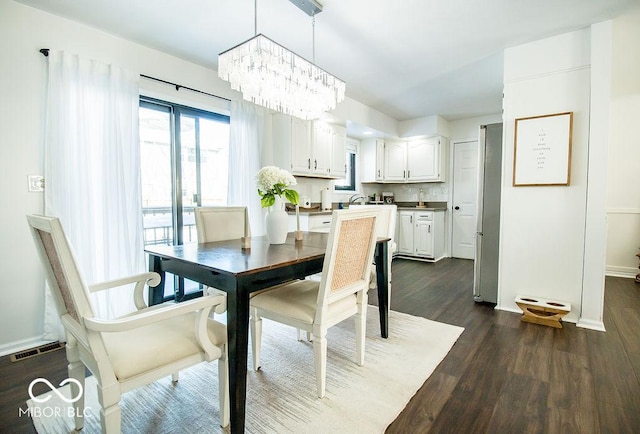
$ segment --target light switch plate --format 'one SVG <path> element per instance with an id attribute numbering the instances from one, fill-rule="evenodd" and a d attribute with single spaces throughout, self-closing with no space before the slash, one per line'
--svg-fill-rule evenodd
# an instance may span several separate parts
<path id="1" fill-rule="evenodd" d="M 40 175 L 28 175 L 28 191 L 31 192 L 42 192 L 44 189 L 44 177 Z"/>

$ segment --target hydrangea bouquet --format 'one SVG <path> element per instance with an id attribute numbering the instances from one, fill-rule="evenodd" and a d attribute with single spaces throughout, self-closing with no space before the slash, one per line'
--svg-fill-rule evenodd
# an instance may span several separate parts
<path id="1" fill-rule="evenodd" d="M 287 171 L 274 166 L 265 166 L 258 172 L 256 177 L 258 192 L 261 198 L 261 203 L 262 207 L 271 207 L 275 202 L 276 196 L 282 197 L 283 196 L 291 203 L 295 205 L 299 203 L 299 196 L 298 191 L 288 188 L 297 184 L 295 178 Z"/>

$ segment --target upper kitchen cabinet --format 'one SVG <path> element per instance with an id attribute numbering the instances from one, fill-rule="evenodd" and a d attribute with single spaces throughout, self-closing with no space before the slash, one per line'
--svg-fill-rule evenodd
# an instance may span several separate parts
<path id="1" fill-rule="evenodd" d="M 331 177 L 342 178 L 346 177 L 347 170 L 346 149 L 346 128 L 338 125 L 331 125 L 332 135 L 331 133 L 332 143 L 331 156 L 332 156 L 330 168 L 330 172 Z"/>
<path id="2" fill-rule="evenodd" d="M 403 182 L 407 181 L 407 142 L 385 142 L 384 163 L 384 181 L 389 182 Z"/>
<path id="3" fill-rule="evenodd" d="M 447 165 L 448 149 L 448 140 L 443 137 L 433 137 L 431 138 L 414 140 L 407 142 L 407 181 L 412 182 L 440 182 L 445 181 L 445 174 Z"/>
<path id="4" fill-rule="evenodd" d="M 385 142 L 381 139 L 367 139 L 361 141 L 359 155 L 359 168 L 361 175 L 361 182 L 384 182 L 384 162 Z"/>
<path id="5" fill-rule="evenodd" d="M 404 183 L 417 182 L 441 182 L 445 181 L 448 153 L 448 140 L 440 136 L 406 141 L 388 141 L 376 140 L 375 145 L 361 146 L 361 152 L 363 156 L 361 160 L 362 172 L 362 182 Z"/>
<path id="6" fill-rule="evenodd" d="M 345 169 L 346 159 L 346 131 L 344 127 L 334 125 L 318 121 L 309 122 L 290 116 L 275 113 L 272 117 L 272 126 L 274 161 L 277 166 L 291 170 L 292 175 L 328 178 L 343 178 L 346 173 Z"/>

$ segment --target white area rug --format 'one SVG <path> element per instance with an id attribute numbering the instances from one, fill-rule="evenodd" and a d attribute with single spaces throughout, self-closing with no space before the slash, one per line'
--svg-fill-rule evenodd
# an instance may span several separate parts
<path id="1" fill-rule="evenodd" d="M 388 340 L 379 336 L 379 318 L 377 308 L 369 306 L 365 366 L 361 367 L 354 363 L 355 349 L 354 322 L 350 319 L 330 329 L 328 335 L 327 390 L 325 399 L 316 398 L 312 343 L 296 341 L 296 330 L 264 319 L 263 327 L 262 368 L 258 373 L 249 368 L 247 382 L 247 412 L 245 428 L 247 433 L 382 433 L 400 412 L 449 351 L 462 332 L 462 328 L 392 311 L 389 316 L 390 334 Z M 219 427 L 217 387 L 217 366 L 215 362 L 210 364 L 203 363 L 180 373 L 180 380 L 175 387 L 169 377 L 125 394 L 122 401 L 122 433 L 208 433 L 225 432 Z M 84 434 L 100 433 L 99 408 L 94 377 L 89 377 L 86 383 L 86 416 Z M 33 423 L 39 433 L 67 434 L 73 427 L 73 420 L 65 416 L 67 411 L 62 409 L 60 417 L 33 417 Z M 70 406 L 51 392 L 52 397 L 45 405 L 27 401 L 30 409 L 35 406 L 64 408 Z"/>

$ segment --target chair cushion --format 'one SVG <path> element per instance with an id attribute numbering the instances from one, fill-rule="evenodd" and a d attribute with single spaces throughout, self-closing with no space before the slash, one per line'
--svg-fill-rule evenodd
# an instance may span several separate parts
<path id="1" fill-rule="evenodd" d="M 253 297 L 250 302 L 253 307 L 264 310 L 275 312 L 288 317 L 309 324 L 313 324 L 316 312 L 319 287 L 319 282 L 312 280 L 299 280 L 294 282 L 282 285 Z M 330 310 L 337 313 L 351 309 L 356 305 L 356 295 L 354 294 L 337 301 L 330 305 Z"/>
<path id="2" fill-rule="evenodd" d="M 122 381 L 150 370 L 198 353 L 203 353 L 195 335 L 195 313 L 191 313 L 172 318 L 132 330 L 124 332 L 108 333 L 102 333 L 104 344 L 112 364 L 116 377 Z M 226 342 L 226 326 L 209 318 L 208 323 L 208 333 L 211 340 L 218 347 Z M 218 357 L 222 355 L 221 350 Z"/>

